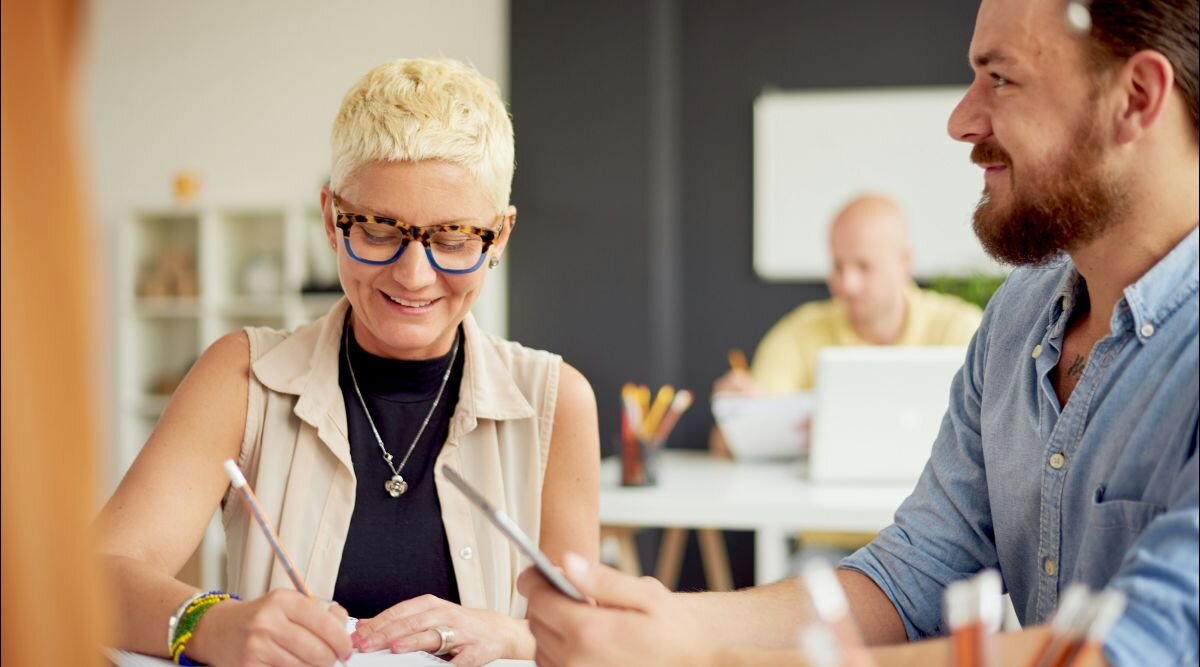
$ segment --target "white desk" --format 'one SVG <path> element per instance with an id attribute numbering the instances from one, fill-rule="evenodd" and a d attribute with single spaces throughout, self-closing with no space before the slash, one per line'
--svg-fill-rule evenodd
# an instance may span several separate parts
<path id="1" fill-rule="evenodd" d="M 796 532 L 814 530 L 825 531 L 876 532 L 890 524 L 895 510 L 912 491 L 913 483 L 813 483 L 803 478 L 802 464 L 795 462 L 747 463 L 717 459 L 705 452 L 667 450 L 660 453 L 657 463 L 658 485 L 649 487 L 621 487 L 619 459 L 613 456 L 601 461 L 600 524 L 607 526 L 711 528 L 754 531 L 755 535 L 755 584 L 769 583 L 786 577 L 790 537 Z"/>

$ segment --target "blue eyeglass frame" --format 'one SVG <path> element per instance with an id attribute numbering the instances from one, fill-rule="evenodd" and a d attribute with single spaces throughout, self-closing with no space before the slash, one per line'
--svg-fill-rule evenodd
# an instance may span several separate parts
<path id="1" fill-rule="evenodd" d="M 427 258 L 431 266 L 439 272 L 450 274 L 464 274 L 476 272 L 482 265 L 492 244 L 496 239 L 502 229 L 503 212 L 497 215 L 498 224 L 495 229 L 468 225 L 448 224 L 425 227 L 414 226 L 392 218 L 367 214 L 353 213 L 342 210 L 340 197 L 333 194 L 331 205 L 335 226 L 342 231 L 344 245 L 351 258 L 361 263 L 378 266 L 391 264 L 398 260 L 412 240 L 419 241 L 424 247 Z M 441 267 L 434 258 L 430 244 L 430 235 L 444 231 L 458 231 L 477 235 L 482 240 L 483 244 L 479 258 L 473 266 L 463 269 L 450 269 Z M 386 260 L 370 260 L 359 257 L 352 249 L 349 238 L 350 230 L 355 222 L 383 224 L 394 227 L 403 234 L 400 246 L 394 255 Z"/>

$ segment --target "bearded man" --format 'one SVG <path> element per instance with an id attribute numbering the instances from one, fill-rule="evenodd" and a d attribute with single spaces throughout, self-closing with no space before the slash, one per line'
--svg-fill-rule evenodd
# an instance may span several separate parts
<path id="1" fill-rule="evenodd" d="M 926 468 L 913 493 L 874 541 L 840 563 L 838 577 L 866 643 L 893 646 L 872 650 L 878 665 L 943 665 L 950 655 L 944 640 L 914 642 L 947 632 L 942 600 L 948 586 L 990 568 L 998 571 L 1025 630 L 1000 636 L 1001 664 L 1030 664 L 1065 589 L 1072 583 L 1124 593 L 1127 606 L 1103 641 L 1103 652 L 1071 664 L 1194 665 L 1198 659 L 1200 540 L 1200 361 L 1198 331 L 1200 168 L 1198 89 L 1200 13 L 1194 0 L 983 0 L 968 57 L 976 77 L 948 122 L 953 138 L 972 144 L 971 159 L 984 169 L 984 190 L 973 225 L 988 252 L 1018 266 L 991 301 L 952 388 L 950 404 Z M 567 555 L 566 574 L 597 606 L 570 602 L 528 571 L 522 578 L 539 665 L 649 664 L 800 665 L 805 661 L 793 650 L 806 599 L 792 580 L 733 593 L 670 594 L 652 580 L 636 580 Z"/>

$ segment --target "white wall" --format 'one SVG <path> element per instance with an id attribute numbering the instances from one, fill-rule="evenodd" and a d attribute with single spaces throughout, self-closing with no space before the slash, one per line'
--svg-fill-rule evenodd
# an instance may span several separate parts
<path id="1" fill-rule="evenodd" d="M 199 173 L 201 203 L 242 204 L 315 201 L 329 167 L 329 129 L 344 92 L 370 67 L 392 58 L 442 55 L 468 61 L 508 91 L 508 8 L 506 0 L 360 0 L 338 3 L 325 0 L 95 0 L 89 5 L 89 35 L 83 65 L 84 134 L 98 215 L 111 239 L 114 224 L 132 209 L 170 204 L 172 175 L 183 169 Z M 494 271 L 475 311 L 487 328 L 502 335 L 506 330 L 505 275 Z"/>
<path id="2" fill-rule="evenodd" d="M 1002 274 L 1003 268 L 987 256 L 973 233 L 970 220 L 983 186 L 983 172 L 969 161 L 970 146 L 949 138 L 945 122 L 965 91 L 961 86 L 838 90 L 765 91 L 754 104 L 754 268 L 759 276 L 768 281 L 823 280 L 829 273 L 828 228 L 837 211 L 852 197 L 870 191 L 894 197 L 906 214 L 914 256 L 914 272 L 919 279 L 973 273 Z"/>

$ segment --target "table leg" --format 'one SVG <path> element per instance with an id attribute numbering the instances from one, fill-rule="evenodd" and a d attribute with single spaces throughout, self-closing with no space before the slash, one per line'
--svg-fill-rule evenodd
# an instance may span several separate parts
<path id="1" fill-rule="evenodd" d="M 676 590 L 680 571 L 686 545 L 687 529 L 676 527 L 668 527 L 663 530 L 656 567 L 655 576 L 665 587 L 671 590 Z"/>
<path id="2" fill-rule="evenodd" d="M 708 586 L 710 591 L 729 591 L 733 589 L 732 579 L 725 542 L 721 530 L 708 528 L 709 529 L 698 529 L 697 533 Z"/>
<path id="3" fill-rule="evenodd" d="M 786 577 L 787 570 L 788 548 L 788 534 L 778 528 L 760 527 L 755 531 L 755 584 L 760 585 L 774 582 Z"/>
<path id="4" fill-rule="evenodd" d="M 642 572 L 639 557 L 634 539 L 634 535 L 637 529 L 625 526 L 601 526 L 601 540 L 614 539 L 618 545 L 617 562 L 617 569 L 633 576 L 641 576 Z"/>

